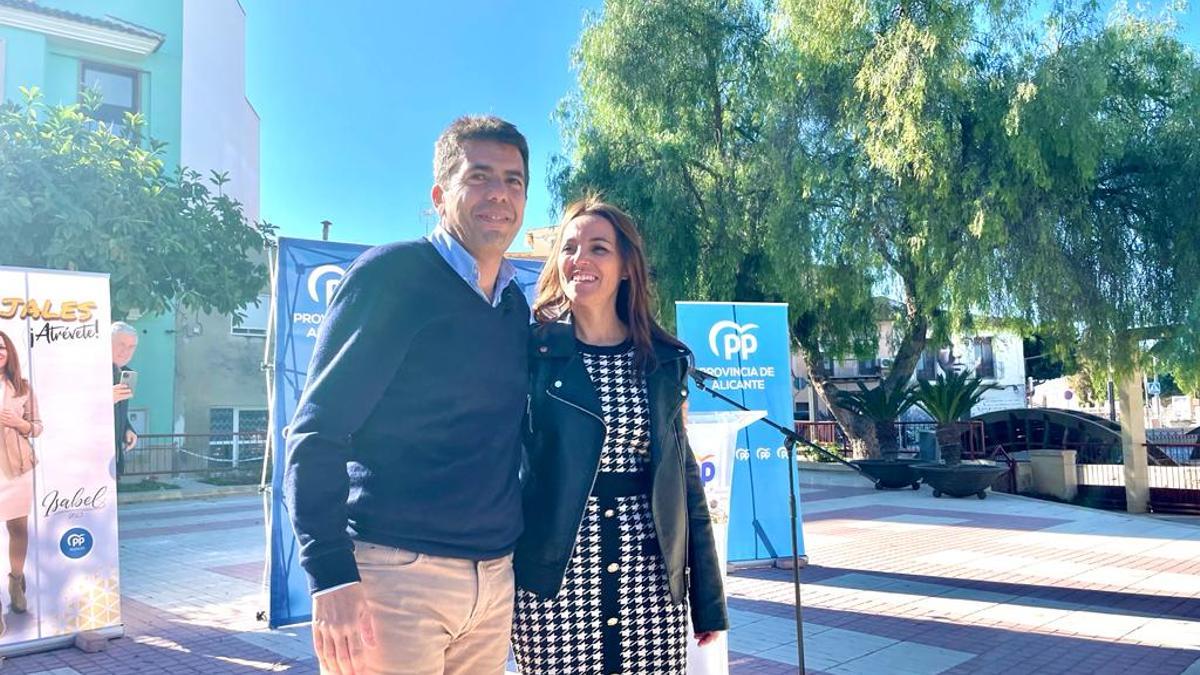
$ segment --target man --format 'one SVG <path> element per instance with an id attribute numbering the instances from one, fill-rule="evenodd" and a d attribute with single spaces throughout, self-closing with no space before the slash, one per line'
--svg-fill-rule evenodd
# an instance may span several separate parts
<path id="1" fill-rule="evenodd" d="M 435 143 L 433 200 L 440 222 L 428 239 L 376 247 L 359 257 L 345 275 L 325 315 L 306 384 L 288 434 L 284 496 L 300 546 L 300 563 L 311 579 L 314 648 L 323 668 L 332 673 L 403 673 L 415 675 L 498 675 L 505 672 L 514 590 L 510 555 L 522 528 L 519 480 L 520 429 L 527 393 L 528 305 L 514 280 L 515 270 L 502 258 L 522 224 L 528 173 L 528 147 L 516 127 L 498 118 L 469 116 L 455 120 Z"/>
<path id="2" fill-rule="evenodd" d="M 123 472 L 124 453 L 135 446 L 138 437 L 128 416 L 129 400 L 133 395 L 132 389 L 127 385 L 121 383 L 121 373 L 130 369 L 126 367 L 132 359 L 138 344 L 138 330 L 126 322 L 116 321 L 111 324 L 111 337 L 113 388 L 116 471 L 118 478 Z"/>

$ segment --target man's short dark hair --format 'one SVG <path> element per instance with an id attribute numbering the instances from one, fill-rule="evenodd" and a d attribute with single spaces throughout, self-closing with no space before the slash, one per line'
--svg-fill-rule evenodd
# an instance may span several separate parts
<path id="1" fill-rule="evenodd" d="M 514 125 L 496 116 L 490 115 L 466 115 L 456 119 L 444 130 L 435 143 L 434 162 L 434 178 L 436 184 L 447 187 L 451 176 L 458 168 L 465 157 L 463 142 L 473 140 L 481 140 L 492 141 L 516 147 L 520 152 L 523 162 L 526 193 L 528 191 L 529 171 L 529 153 L 527 141 Z"/>

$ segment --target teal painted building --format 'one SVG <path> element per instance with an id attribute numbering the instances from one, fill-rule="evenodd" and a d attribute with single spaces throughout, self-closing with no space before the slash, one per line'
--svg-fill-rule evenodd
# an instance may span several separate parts
<path id="1" fill-rule="evenodd" d="M 77 102 L 83 84 L 100 87 L 104 98 L 100 116 L 118 122 L 126 109 L 144 114 L 149 136 L 166 142 L 165 159 L 167 167 L 179 166 L 181 145 L 183 0 L 38 0 L 0 0 L 0 90 L 7 101 L 20 98 L 20 87 L 40 87 L 48 104 Z M 175 394 L 176 318 L 173 312 L 160 316 L 144 316 L 132 322 L 140 330 L 139 347 L 130 366 L 139 372 L 139 384 L 130 408 L 142 433 L 171 434 L 175 425 Z"/>

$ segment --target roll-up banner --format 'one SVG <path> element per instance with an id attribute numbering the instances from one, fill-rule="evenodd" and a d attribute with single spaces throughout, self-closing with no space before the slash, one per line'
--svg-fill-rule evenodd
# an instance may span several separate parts
<path id="1" fill-rule="evenodd" d="M 271 384 L 272 469 L 268 525 L 269 549 L 268 561 L 269 595 L 268 623 L 271 628 L 309 621 L 311 617 L 311 606 L 306 577 L 299 565 L 298 546 L 282 497 L 284 463 L 285 429 L 293 416 L 306 380 L 315 342 L 328 305 L 343 277 L 355 259 L 370 247 L 360 244 L 280 238 L 275 268 L 273 292 L 273 373 Z M 527 297 L 531 298 L 541 266 L 540 260 L 510 260 L 517 272 L 517 282 Z"/>
<path id="2" fill-rule="evenodd" d="M 96 631 L 111 638 L 121 635 L 111 339 L 109 283 L 107 275 L 0 267 L 0 517 L 5 523 L 0 536 L 0 599 L 4 631 L 0 635 L 0 657 L 52 648 L 71 642 L 79 631 Z"/>
<path id="3" fill-rule="evenodd" d="M 723 583 L 727 572 L 728 527 L 732 488 L 732 477 L 738 438 L 743 428 L 766 415 L 766 411 L 694 412 L 689 410 L 686 423 L 689 444 L 697 462 L 705 492 Z M 728 642 L 728 631 L 719 632 L 714 642 L 702 648 L 696 645 L 691 622 L 689 622 L 689 638 L 687 642 L 687 675 L 729 675 Z"/>
<path id="4" fill-rule="evenodd" d="M 717 376 L 709 386 L 752 410 L 766 410 L 768 419 L 790 429 L 793 424 L 793 408 L 787 304 L 769 303 L 676 302 L 677 326 L 680 339 L 693 351 L 696 367 Z M 782 435 L 759 420 L 741 431 L 735 453 L 728 534 L 728 562 L 744 562 L 791 557 L 787 453 Z M 690 384 L 689 413 L 734 410 L 731 406 Z M 799 554 L 804 555 L 802 532 L 798 532 Z"/>

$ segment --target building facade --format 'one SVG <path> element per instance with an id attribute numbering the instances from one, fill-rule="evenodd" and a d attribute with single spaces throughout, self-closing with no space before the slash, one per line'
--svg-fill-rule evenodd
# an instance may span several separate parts
<path id="1" fill-rule="evenodd" d="M 39 87 L 48 105 L 76 103 L 84 87 L 98 89 L 103 99 L 97 117 L 118 124 L 127 110 L 144 116 L 147 136 L 166 143 L 163 160 L 167 167 L 185 166 L 207 176 L 211 170 L 229 174 L 224 190 L 242 203 L 245 216 L 253 221 L 259 218 L 259 118 L 245 96 L 244 11 L 238 0 L 0 0 L 0 91 L 6 101 L 19 99 L 21 87 Z M 138 386 L 130 407 L 135 426 L 142 435 L 208 431 L 209 406 L 228 409 L 252 405 L 265 411 L 265 383 L 258 368 L 266 329 L 255 330 L 254 322 L 266 317 L 266 308 L 250 308 L 251 322 L 235 330 L 228 317 L 193 316 L 173 310 L 161 315 L 134 317 L 132 321 L 139 331 L 139 346 L 130 367 L 139 372 Z M 250 377 L 234 378 L 222 372 L 230 364 L 247 365 L 249 353 L 256 353 Z"/>
<path id="2" fill-rule="evenodd" d="M 971 413 L 978 415 L 997 410 L 1027 407 L 1026 376 L 1023 341 L 1018 333 L 1002 330 L 982 329 L 971 335 L 957 336 L 948 344 L 940 347 L 928 346 L 922 356 L 912 380 L 932 381 L 947 368 L 967 369 L 995 387 L 987 392 Z M 832 373 L 831 380 L 840 390 L 856 390 L 858 382 L 869 388 L 877 384 L 890 368 L 895 356 L 895 349 L 891 322 L 883 320 L 880 324 L 878 355 L 875 359 L 840 359 L 827 361 L 823 370 Z M 792 355 L 795 413 L 796 420 L 812 420 L 827 419 L 828 411 L 819 400 L 809 379 L 809 370 L 802 355 L 797 352 Z"/>

